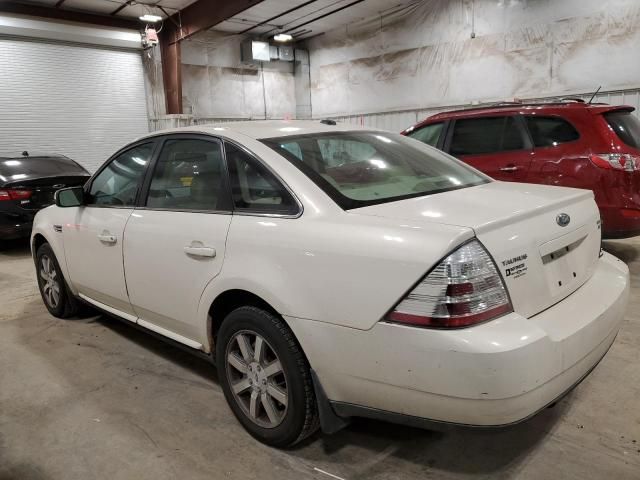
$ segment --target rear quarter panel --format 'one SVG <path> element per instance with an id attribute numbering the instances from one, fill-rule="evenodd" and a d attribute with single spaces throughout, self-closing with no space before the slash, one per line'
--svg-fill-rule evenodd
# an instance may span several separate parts
<path id="1" fill-rule="evenodd" d="M 265 300 L 282 315 L 330 323 L 363 330 L 372 328 L 432 266 L 456 246 L 474 235 L 472 230 L 464 227 L 437 225 L 354 215 L 343 212 L 335 217 L 306 214 L 297 219 L 290 219 L 244 216 L 234 216 L 229 232 L 224 265 L 221 276 L 204 291 L 200 307 L 200 316 L 206 318 L 209 307 L 218 295 L 230 289 L 247 290 Z"/>

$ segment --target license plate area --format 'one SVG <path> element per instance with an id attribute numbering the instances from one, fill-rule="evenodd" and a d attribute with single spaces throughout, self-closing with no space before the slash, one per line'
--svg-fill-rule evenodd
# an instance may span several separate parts
<path id="1" fill-rule="evenodd" d="M 594 261 L 590 256 L 591 250 L 588 246 L 588 230 L 582 227 L 572 232 L 540 246 L 540 253 L 547 285 L 550 293 L 554 298 L 571 292 L 578 288 L 588 277 Z"/>

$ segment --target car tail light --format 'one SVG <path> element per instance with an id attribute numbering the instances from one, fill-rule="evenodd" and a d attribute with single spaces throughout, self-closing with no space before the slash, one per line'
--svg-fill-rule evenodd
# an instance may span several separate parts
<path id="1" fill-rule="evenodd" d="M 5 189 L 0 191 L 0 201 L 17 200 L 25 200 L 31 198 L 33 192 L 31 190 L 17 189 Z"/>
<path id="2" fill-rule="evenodd" d="M 613 153 L 608 154 L 592 154 L 590 158 L 593 164 L 600 168 L 618 170 L 632 172 L 640 170 L 640 156 L 631 154 Z"/>
<path id="3" fill-rule="evenodd" d="M 513 311 L 512 306 L 503 281 L 492 259 L 479 241 L 473 240 L 463 245 L 447 257 L 422 280 L 387 316 L 387 321 L 433 328 L 455 328 L 466 327 L 493 319 Z"/>
<path id="4" fill-rule="evenodd" d="M 632 218 L 636 219 L 640 218 L 640 210 L 634 209 L 621 209 L 620 211 L 623 217 L 628 218 Z"/>

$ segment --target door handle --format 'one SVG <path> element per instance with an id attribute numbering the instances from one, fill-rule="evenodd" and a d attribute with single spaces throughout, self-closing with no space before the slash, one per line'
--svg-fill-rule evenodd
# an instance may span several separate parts
<path id="1" fill-rule="evenodd" d="M 508 166 L 500 168 L 499 170 L 505 172 L 514 172 L 520 169 L 519 168 L 519 167 L 511 165 L 512 166 Z"/>
<path id="2" fill-rule="evenodd" d="M 185 254 L 192 256 L 212 258 L 216 256 L 216 251 L 214 248 L 201 246 L 185 246 L 184 249 Z"/>
<path id="3" fill-rule="evenodd" d="M 97 236 L 100 241 L 107 244 L 115 244 L 117 241 L 117 237 L 114 235 L 112 235 L 107 232 L 103 232 L 103 233 Z"/>

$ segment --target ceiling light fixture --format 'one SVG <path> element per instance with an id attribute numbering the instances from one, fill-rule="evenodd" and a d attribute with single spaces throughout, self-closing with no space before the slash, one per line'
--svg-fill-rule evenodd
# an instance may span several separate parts
<path id="1" fill-rule="evenodd" d="M 288 42 L 293 40 L 293 39 L 292 35 L 281 33 L 276 35 L 272 38 L 277 42 Z"/>
<path id="2" fill-rule="evenodd" d="M 157 15 L 150 14 L 146 14 L 144 15 L 139 17 L 140 20 L 144 22 L 148 22 L 153 23 L 160 22 L 162 19 L 162 17 Z"/>

